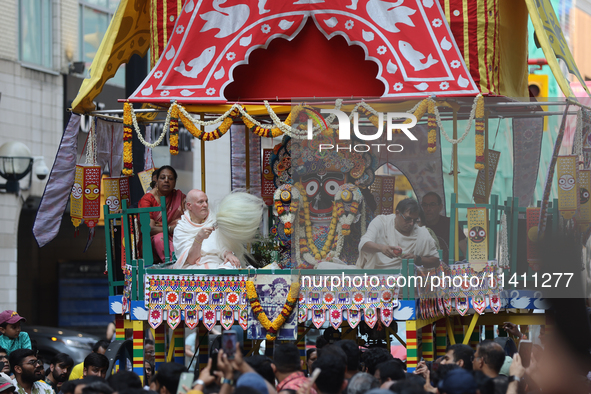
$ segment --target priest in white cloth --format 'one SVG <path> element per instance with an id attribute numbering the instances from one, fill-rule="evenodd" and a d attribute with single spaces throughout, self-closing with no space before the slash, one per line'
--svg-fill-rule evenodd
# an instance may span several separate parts
<path id="1" fill-rule="evenodd" d="M 409 198 L 399 202 L 396 208 L 396 214 L 388 215 L 378 215 L 369 225 L 367 231 L 360 240 L 359 247 L 360 254 L 356 264 L 358 268 L 367 269 L 400 269 L 402 265 L 402 259 L 414 259 L 414 264 L 429 268 L 439 266 L 439 254 L 434 240 L 426 228 L 416 225 L 419 218 L 420 208 L 417 201 Z"/>
<path id="2" fill-rule="evenodd" d="M 186 210 L 175 229 L 173 242 L 177 261 L 172 268 L 195 269 L 232 269 L 241 267 L 241 258 L 244 253 L 244 244 L 251 241 L 258 232 L 263 210 L 263 203 L 260 198 L 241 192 L 231 194 L 224 198 L 220 205 L 217 215 L 209 210 L 209 202 L 206 194 L 200 190 L 194 188 L 186 195 Z"/>

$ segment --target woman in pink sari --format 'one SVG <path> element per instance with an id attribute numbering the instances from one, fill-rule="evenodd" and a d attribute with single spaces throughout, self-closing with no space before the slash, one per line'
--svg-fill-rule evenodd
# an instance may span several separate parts
<path id="1" fill-rule="evenodd" d="M 156 207 L 160 206 L 160 197 L 165 196 L 168 230 L 168 238 L 169 248 L 171 256 L 173 251 L 173 236 L 174 230 L 184 211 L 185 203 L 185 195 L 179 190 L 175 189 L 177 174 L 175 170 L 170 166 L 162 166 L 156 172 L 156 183 L 153 189 L 146 193 L 139 202 L 138 208 Z M 152 212 L 150 215 L 151 219 L 150 223 L 151 227 L 151 240 L 153 249 L 154 263 L 164 262 L 164 245 L 162 221 L 162 216 L 160 212 Z"/>

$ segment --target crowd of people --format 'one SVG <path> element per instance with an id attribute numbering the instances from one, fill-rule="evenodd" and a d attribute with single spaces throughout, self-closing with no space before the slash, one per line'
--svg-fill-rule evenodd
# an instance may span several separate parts
<path id="1" fill-rule="evenodd" d="M 469 345 L 457 344 L 449 346 L 446 353 L 432 361 L 420 360 L 412 373 L 407 368 L 407 363 L 395 357 L 384 347 L 360 347 L 354 340 L 341 340 L 339 335 L 328 334 L 330 330 L 316 339 L 316 347 L 308 349 L 304 361 L 296 344 L 291 342 L 275 344 L 272 358 L 262 355 L 245 355 L 238 341 L 235 351 L 230 354 L 215 341 L 210 350 L 207 366 L 192 373 L 193 384 L 179 384 L 182 372 L 187 372 L 186 366 L 175 363 L 162 363 L 155 369 L 154 341 L 146 339 L 144 343 L 144 378 L 131 371 L 131 362 L 115 371 L 105 354 L 110 344 L 107 340 L 98 341 L 82 363 L 75 365 L 69 354 L 61 353 L 54 356 L 46 369 L 27 334 L 21 330 L 20 324 L 25 319 L 13 311 L 5 311 L 0 314 L 0 342 L 7 348 L 0 348 L 0 394 L 147 394 L 300 394 L 419 394 L 426 393 L 459 394 L 576 393 L 589 393 L 590 387 L 584 366 L 570 356 L 558 338 L 539 332 L 543 347 L 535 344 L 528 356 L 530 364 L 526 367 L 514 343 L 527 338 L 514 323 L 505 323 L 502 328 L 510 336 L 481 341 L 474 349 Z"/>

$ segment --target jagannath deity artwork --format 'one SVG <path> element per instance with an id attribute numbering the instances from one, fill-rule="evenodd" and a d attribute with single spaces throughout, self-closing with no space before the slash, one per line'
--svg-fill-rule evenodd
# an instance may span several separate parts
<path id="1" fill-rule="evenodd" d="M 273 209 L 276 220 L 272 230 L 282 245 L 280 264 L 282 268 L 330 268 L 332 264 L 354 265 L 358 257 L 358 243 L 372 218 L 376 203 L 369 189 L 375 178 L 377 159 L 371 152 L 356 152 L 351 148 L 355 140 L 339 141 L 338 132 L 328 126 L 312 139 L 294 139 L 286 136 L 281 143 L 275 146 L 271 161 L 271 165 L 276 189 Z M 311 111 L 302 112 L 297 121 L 304 125 Z M 320 146 L 333 148 L 319 149 Z"/>

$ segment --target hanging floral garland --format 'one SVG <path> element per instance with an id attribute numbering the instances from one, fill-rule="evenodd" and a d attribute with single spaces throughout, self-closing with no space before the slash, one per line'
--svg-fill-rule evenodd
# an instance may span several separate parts
<path id="1" fill-rule="evenodd" d="M 219 139 L 223 135 L 228 131 L 233 123 L 235 118 L 238 116 L 239 112 L 235 109 L 230 112 L 229 116 L 225 118 L 220 126 L 211 132 L 206 132 L 199 130 L 191 120 L 189 114 L 184 108 L 180 107 L 179 112 L 180 118 L 185 126 L 194 137 L 204 141 L 211 141 Z"/>
<path id="2" fill-rule="evenodd" d="M 300 194 L 298 189 L 289 184 L 285 184 L 277 188 L 274 194 L 274 214 L 282 221 L 284 228 L 284 233 L 288 236 L 292 234 L 292 231 L 294 215 L 298 210 Z"/>
<path id="3" fill-rule="evenodd" d="M 343 237 L 349 235 L 351 231 L 350 227 L 354 220 L 359 210 L 360 203 L 363 201 L 363 197 L 358 187 L 351 184 L 346 184 L 341 186 L 340 190 L 335 197 L 335 201 L 338 206 L 337 214 L 339 217 L 339 225 L 342 230 L 339 234 L 340 236 L 341 232 Z M 344 203 L 350 203 L 350 213 L 343 215 L 344 211 Z"/>
<path id="4" fill-rule="evenodd" d="M 246 289 L 248 298 L 253 312 L 256 318 L 267 331 L 266 339 L 272 341 L 276 339 L 278 331 L 289 317 L 297 304 L 297 302 L 299 295 L 299 279 L 291 284 L 289 293 L 286 302 L 278 316 L 271 322 L 265 313 L 259 300 L 253 281 L 246 281 Z"/>
<path id="5" fill-rule="evenodd" d="M 124 147 L 123 152 L 124 165 L 122 171 L 124 176 L 129 176 L 133 175 L 133 166 L 132 143 L 132 108 L 129 102 L 124 102 L 123 131 L 123 143 Z"/>
<path id="6" fill-rule="evenodd" d="M 428 106 L 428 153 L 433 153 L 436 151 L 437 135 L 437 123 L 435 113 L 435 102 L 433 99 L 429 99 Z"/>
<path id="7" fill-rule="evenodd" d="M 304 257 L 307 262 L 315 261 L 314 265 L 326 257 L 331 250 L 333 245 L 333 241 L 336 242 L 335 237 L 339 215 L 343 214 L 344 210 L 343 201 L 333 203 L 332 218 L 329 227 L 329 231 L 327 237 L 320 252 L 313 241 L 312 227 L 308 202 L 306 193 L 301 191 L 303 187 L 299 182 L 295 185 L 300 191 L 301 199 L 303 210 L 300 216 L 300 224 L 302 220 L 305 227 L 305 237 L 299 237 L 300 249 L 304 253 Z M 311 254 L 308 256 L 305 254 Z"/>
<path id="8" fill-rule="evenodd" d="M 435 102 L 434 111 L 438 127 L 444 137 L 449 144 L 455 145 L 461 143 L 468 135 L 471 128 L 472 122 L 475 116 L 477 106 L 483 99 L 481 94 L 478 94 L 475 98 L 471 110 L 464 132 L 460 138 L 456 139 L 452 139 L 447 133 L 444 128 L 442 123 L 440 113 Z M 484 105 L 483 100 L 481 105 Z"/>
<path id="9" fill-rule="evenodd" d="M 368 119 L 376 128 L 380 127 L 379 121 L 379 117 L 378 112 L 374 110 L 371 106 L 364 102 L 361 102 L 355 106 L 350 115 L 351 120 L 355 113 L 358 109 L 363 115 L 365 115 Z M 431 99 L 424 99 L 415 105 L 412 109 L 406 112 L 414 115 L 418 121 L 423 117 L 428 108 L 428 104 Z M 394 129 L 393 133 L 398 134 L 402 133 L 402 129 Z M 408 118 L 402 123 L 405 124 L 411 123 L 412 119 Z"/>
<path id="10" fill-rule="evenodd" d="M 179 144 L 178 121 L 179 111 L 177 106 L 173 105 L 170 111 L 171 116 L 169 128 L 169 139 L 170 151 L 171 155 L 178 155 L 179 151 L 179 147 L 178 142 Z"/>
<path id="11" fill-rule="evenodd" d="M 485 166 L 484 149 L 484 130 L 485 126 L 484 115 L 484 101 L 481 95 L 476 106 L 475 137 L 475 148 L 476 154 L 475 169 L 480 170 L 484 170 Z"/>

